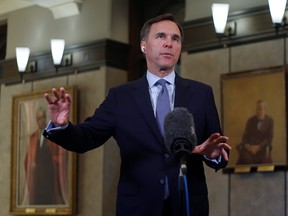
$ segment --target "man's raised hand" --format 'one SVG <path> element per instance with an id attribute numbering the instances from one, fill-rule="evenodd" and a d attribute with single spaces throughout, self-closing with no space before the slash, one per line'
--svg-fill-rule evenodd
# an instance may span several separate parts
<path id="1" fill-rule="evenodd" d="M 67 124 L 69 120 L 69 118 L 71 107 L 71 97 L 66 91 L 64 87 L 61 87 L 59 92 L 55 89 L 57 88 L 52 88 L 51 93 L 52 91 L 52 97 L 51 95 L 50 97 L 48 93 L 43 94 L 48 104 L 48 106 L 50 113 L 50 119 L 55 126 L 63 126 Z"/>

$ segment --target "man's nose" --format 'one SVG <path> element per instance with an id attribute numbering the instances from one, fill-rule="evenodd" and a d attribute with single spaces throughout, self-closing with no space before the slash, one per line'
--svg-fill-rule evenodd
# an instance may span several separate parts
<path id="1" fill-rule="evenodd" d="M 164 44 L 164 47 L 167 48 L 171 48 L 172 46 L 172 40 L 168 38 L 168 40 L 167 38 Z"/>

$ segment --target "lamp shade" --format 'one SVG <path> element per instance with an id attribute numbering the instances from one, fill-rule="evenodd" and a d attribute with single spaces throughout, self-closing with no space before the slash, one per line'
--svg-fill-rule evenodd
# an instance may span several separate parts
<path id="1" fill-rule="evenodd" d="M 278 24 L 282 23 L 283 16 L 285 11 L 286 5 L 287 0 L 269 0 L 269 5 L 270 13 L 272 20 L 273 23 Z"/>
<path id="2" fill-rule="evenodd" d="M 214 25 L 216 33 L 221 34 L 223 34 L 225 31 L 226 24 L 228 16 L 229 6 L 229 4 L 219 3 L 215 3 L 213 4 L 212 5 L 212 13 Z"/>
<path id="3" fill-rule="evenodd" d="M 18 69 L 19 72 L 25 72 L 29 57 L 30 53 L 30 49 L 27 47 L 16 47 L 16 57 Z"/>
<path id="4" fill-rule="evenodd" d="M 63 39 L 51 39 L 51 49 L 53 61 L 54 65 L 60 65 L 61 63 L 62 58 L 64 50 L 65 44 L 65 40 Z"/>

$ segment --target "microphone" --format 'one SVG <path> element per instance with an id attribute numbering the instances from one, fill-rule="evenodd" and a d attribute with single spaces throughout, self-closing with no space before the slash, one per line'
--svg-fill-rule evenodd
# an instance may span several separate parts
<path id="1" fill-rule="evenodd" d="M 194 122 L 192 114 L 185 108 L 179 107 L 178 108 L 174 108 L 174 110 L 167 114 L 164 121 L 164 137 L 165 145 L 169 153 L 173 154 L 178 162 L 180 162 L 180 167 L 185 174 L 187 167 L 186 160 L 187 156 L 193 151 L 197 143 L 197 138 L 196 138 Z"/>

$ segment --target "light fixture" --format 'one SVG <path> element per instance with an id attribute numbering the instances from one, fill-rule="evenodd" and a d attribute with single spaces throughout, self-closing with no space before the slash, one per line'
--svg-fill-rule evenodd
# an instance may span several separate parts
<path id="1" fill-rule="evenodd" d="M 72 55 L 73 54 L 69 53 L 64 54 L 65 40 L 63 39 L 51 39 L 50 43 L 51 45 L 51 51 L 52 55 L 53 63 L 56 69 L 56 73 L 57 73 L 59 68 L 68 66 L 72 65 Z M 28 47 L 16 47 L 16 57 L 18 69 L 21 79 L 24 82 L 23 78 L 24 74 L 24 72 L 28 73 L 37 71 L 37 62 L 36 60 L 32 60 L 28 61 L 29 60 L 30 50 Z"/>
<path id="2" fill-rule="evenodd" d="M 27 47 L 16 47 L 16 58 L 19 74 L 20 72 L 20 77 L 22 82 L 24 82 L 23 78 L 23 74 L 26 72 L 35 72 L 37 67 L 37 63 L 36 61 L 32 61 L 28 62 L 30 53 L 30 49 Z"/>
<path id="3" fill-rule="evenodd" d="M 212 4 L 212 13 L 215 30 L 217 34 L 224 34 L 226 26 L 226 24 L 228 16 L 229 8 L 229 4 L 219 3 L 216 3 Z"/>
<path id="4" fill-rule="evenodd" d="M 72 55 L 73 54 L 69 53 L 64 54 L 65 40 L 63 39 L 51 39 L 51 49 L 53 61 L 53 63 L 56 69 L 56 73 L 57 73 L 59 68 L 62 67 L 64 67 L 72 65 Z"/>
<path id="5" fill-rule="evenodd" d="M 284 12 L 285 12 L 286 4 L 287 0 L 268 0 L 269 5 L 270 13 L 272 20 L 272 22 L 276 25 L 281 25 L 283 20 Z"/>
<path id="6" fill-rule="evenodd" d="M 54 66 L 55 64 L 56 66 L 61 64 L 63 53 L 64 53 L 65 41 L 64 39 L 51 39 L 50 44 L 51 42 L 51 49 Z"/>
<path id="7" fill-rule="evenodd" d="M 30 53 L 30 49 L 27 47 L 16 47 L 16 57 L 18 69 L 19 72 L 25 72 L 26 70 L 26 68 L 28 61 Z"/>

